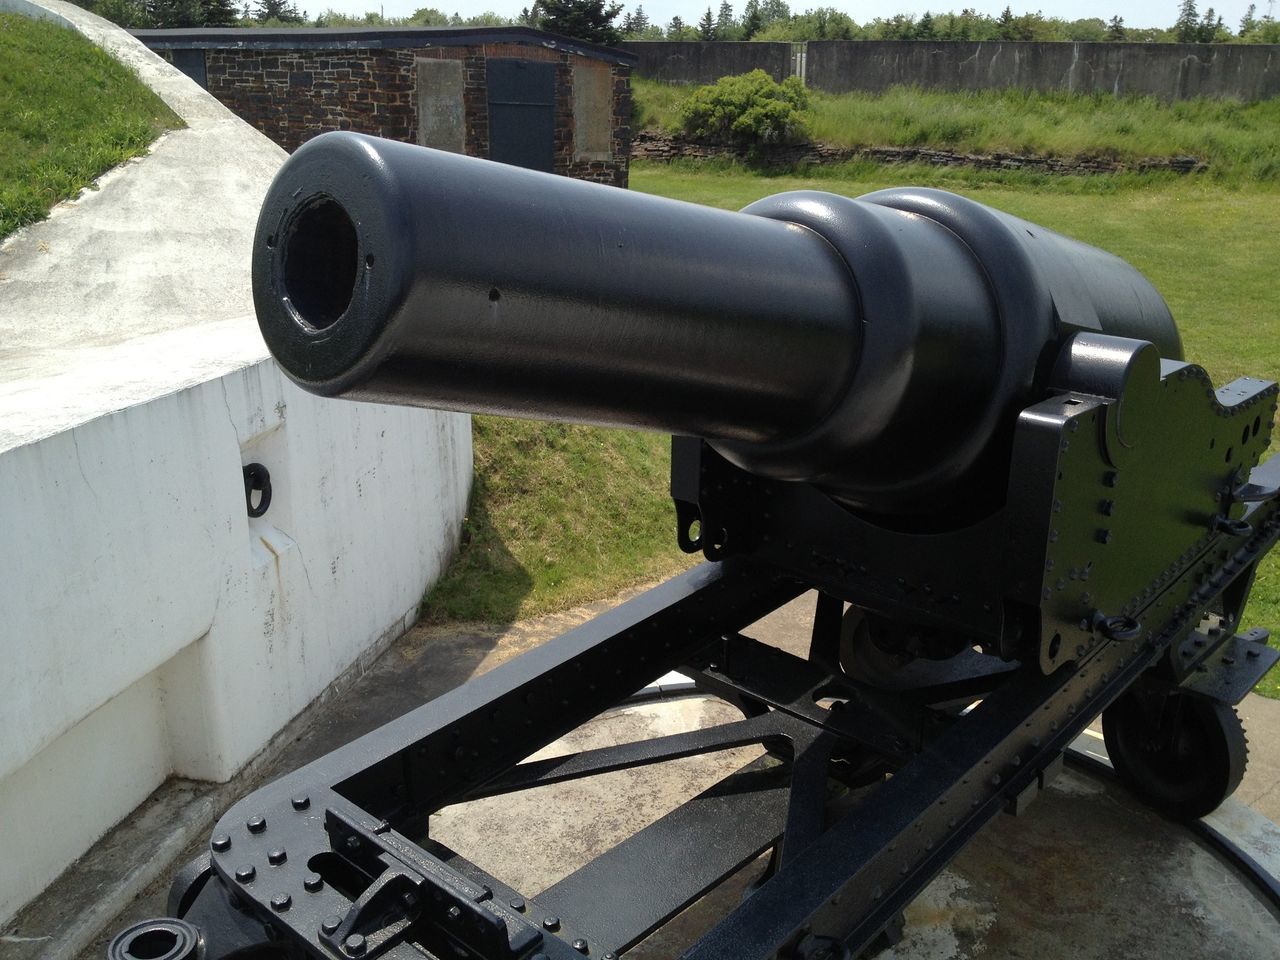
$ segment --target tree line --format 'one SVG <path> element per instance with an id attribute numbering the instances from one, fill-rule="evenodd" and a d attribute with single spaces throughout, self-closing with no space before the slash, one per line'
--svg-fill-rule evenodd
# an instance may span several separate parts
<path id="1" fill-rule="evenodd" d="M 1200 13 L 1195 0 L 1180 0 L 1175 21 L 1169 27 L 1132 27 L 1119 14 L 1106 21 L 1096 17 L 1070 20 L 1033 13 L 1014 14 L 1009 5 L 995 18 L 967 7 L 956 13 L 901 14 L 860 24 L 847 14 L 828 5 L 793 13 L 786 0 L 747 0 L 739 15 L 730 0 L 721 0 L 717 9 L 710 6 L 692 22 L 676 15 L 666 24 L 652 22 L 640 2 L 632 9 L 604 0 L 537 0 L 512 18 L 491 11 L 468 17 L 427 6 L 405 17 L 386 17 L 375 11 L 353 16 L 328 10 L 312 18 L 290 0 L 251 0 L 237 4 L 236 0 L 81 0 L 80 5 L 125 27 L 140 28 L 291 26 L 338 27 L 367 26 L 527 26 L 610 46 L 624 40 L 742 41 L 875 40 L 1075 41 L 1218 43 L 1280 43 L 1280 23 L 1270 14 L 1260 16 L 1252 3 L 1234 32 L 1210 6 Z"/>

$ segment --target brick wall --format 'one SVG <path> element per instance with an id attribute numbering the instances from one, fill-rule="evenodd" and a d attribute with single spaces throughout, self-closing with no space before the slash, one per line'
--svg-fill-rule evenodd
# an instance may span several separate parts
<path id="1" fill-rule="evenodd" d="M 516 43 L 488 43 L 480 45 L 395 49 L 297 49 L 211 48 L 204 51 L 208 91 L 226 106 L 290 152 L 322 131 L 351 130 L 408 142 L 419 142 L 416 91 L 418 59 L 460 60 L 463 66 L 463 103 L 465 115 L 465 152 L 473 156 L 489 156 L 488 58 L 507 58 L 553 62 L 557 68 L 554 119 L 554 167 L 556 174 L 627 187 L 631 134 L 630 66 L 610 64 L 567 51 Z M 574 104 L 574 77 L 588 70 L 608 70 L 612 109 L 599 122 L 609 123 L 609 159 L 579 157 Z M 172 61 L 170 50 L 159 50 L 159 54 Z"/>

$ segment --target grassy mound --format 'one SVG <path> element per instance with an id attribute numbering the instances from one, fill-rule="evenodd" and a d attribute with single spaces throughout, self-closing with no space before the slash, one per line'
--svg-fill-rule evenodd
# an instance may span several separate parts
<path id="1" fill-rule="evenodd" d="M 475 481 L 459 557 L 424 601 L 424 614 L 430 621 L 457 620 L 507 622 L 607 596 L 633 584 L 669 576 L 695 562 L 676 547 L 674 510 L 669 497 L 669 438 L 663 435 L 476 416 L 473 421 Z"/>
<path id="2" fill-rule="evenodd" d="M 29 223 L 43 219 L 54 204 L 77 194 L 108 169 L 144 152 L 161 131 L 181 126 L 180 119 L 128 69 L 73 30 L 11 14 L 0 14 L 0 238 Z"/>
<path id="3" fill-rule="evenodd" d="M 1280 181 L 1280 99 L 1245 104 L 1238 101 L 1202 99 L 1165 103 L 1150 97 L 1120 97 L 1015 90 L 944 93 L 899 86 L 881 94 L 812 94 L 811 128 L 814 139 L 840 146 L 933 148 L 969 153 L 1007 153 L 1064 158 L 1100 158 L 1129 162 L 1152 157 L 1194 156 L 1208 163 L 1208 176 L 1225 181 Z M 633 78 L 635 127 L 677 130 L 680 104 L 694 88 Z"/>

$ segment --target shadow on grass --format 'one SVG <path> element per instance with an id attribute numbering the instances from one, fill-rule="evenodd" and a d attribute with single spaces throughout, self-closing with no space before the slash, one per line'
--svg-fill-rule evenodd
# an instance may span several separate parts
<path id="1" fill-rule="evenodd" d="M 534 579 L 509 549 L 499 533 L 491 511 L 491 481 L 477 471 L 473 484 L 467 516 L 464 520 L 459 551 L 444 575 L 433 587 L 424 599 L 420 613 L 422 623 L 471 622 L 505 625 L 515 622 L 519 617 L 523 601 L 534 588 Z"/>

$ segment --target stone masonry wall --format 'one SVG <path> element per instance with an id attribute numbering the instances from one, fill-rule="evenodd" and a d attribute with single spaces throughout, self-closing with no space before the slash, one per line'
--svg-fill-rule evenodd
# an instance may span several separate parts
<path id="1" fill-rule="evenodd" d="M 864 159 L 877 163 L 919 163 L 937 166 L 960 166 L 991 170 L 1022 170 L 1047 174 L 1082 175 L 1105 173 L 1163 171 L 1181 174 L 1199 173 L 1207 168 L 1197 157 L 1183 156 L 1144 158 L 1127 163 L 1101 158 L 1063 158 L 1010 154 L 969 154 L 943 150 L 889 147 L 842 147 L 816 142 L 808 142 L 753 148 L 719 142 L 696 140 L 647 130 L 637 132 L 632 145 L 632 158 L 656 161 L 729 159 L 768 169 L 787 169 L 800 166 L 844 163 Z"/>
<path id="2" fill-rule="evenodd" d="M 334 130 L 351 130 L 409 142 L 416 142 L 414 51 L 406 50 L 300 50 L 211 49 L 206 52 L 207 89 L 225 105 L 290 152 L 318 133 Z"/>
<path id="3" fill-rule="evenodd" d="M 462 62 L 466 154 L 485 158 L 489 155 L 488 58 L 506 58 L 554 62 L 556 66 L 556 91 L 554 113 L 554 170 L 559 174 L 626 188 L 631 136 L 630 67 L 620 64 L 605 65 L 566 51 L 512 43 L 408 49 L 207 49 L 205 55 L 208 90 L 222 103 L 290 152 L 315 135 L 332 130 L 350 130 L 408 142 L 418 142 L 416 59 L 454 59 Z M 574 73 L 590 68 L 608 69 L 612 90 L 608 159 L 577 158 L 574 106 Z M 172 60 L 170 50 L 158 52 Z"/>

